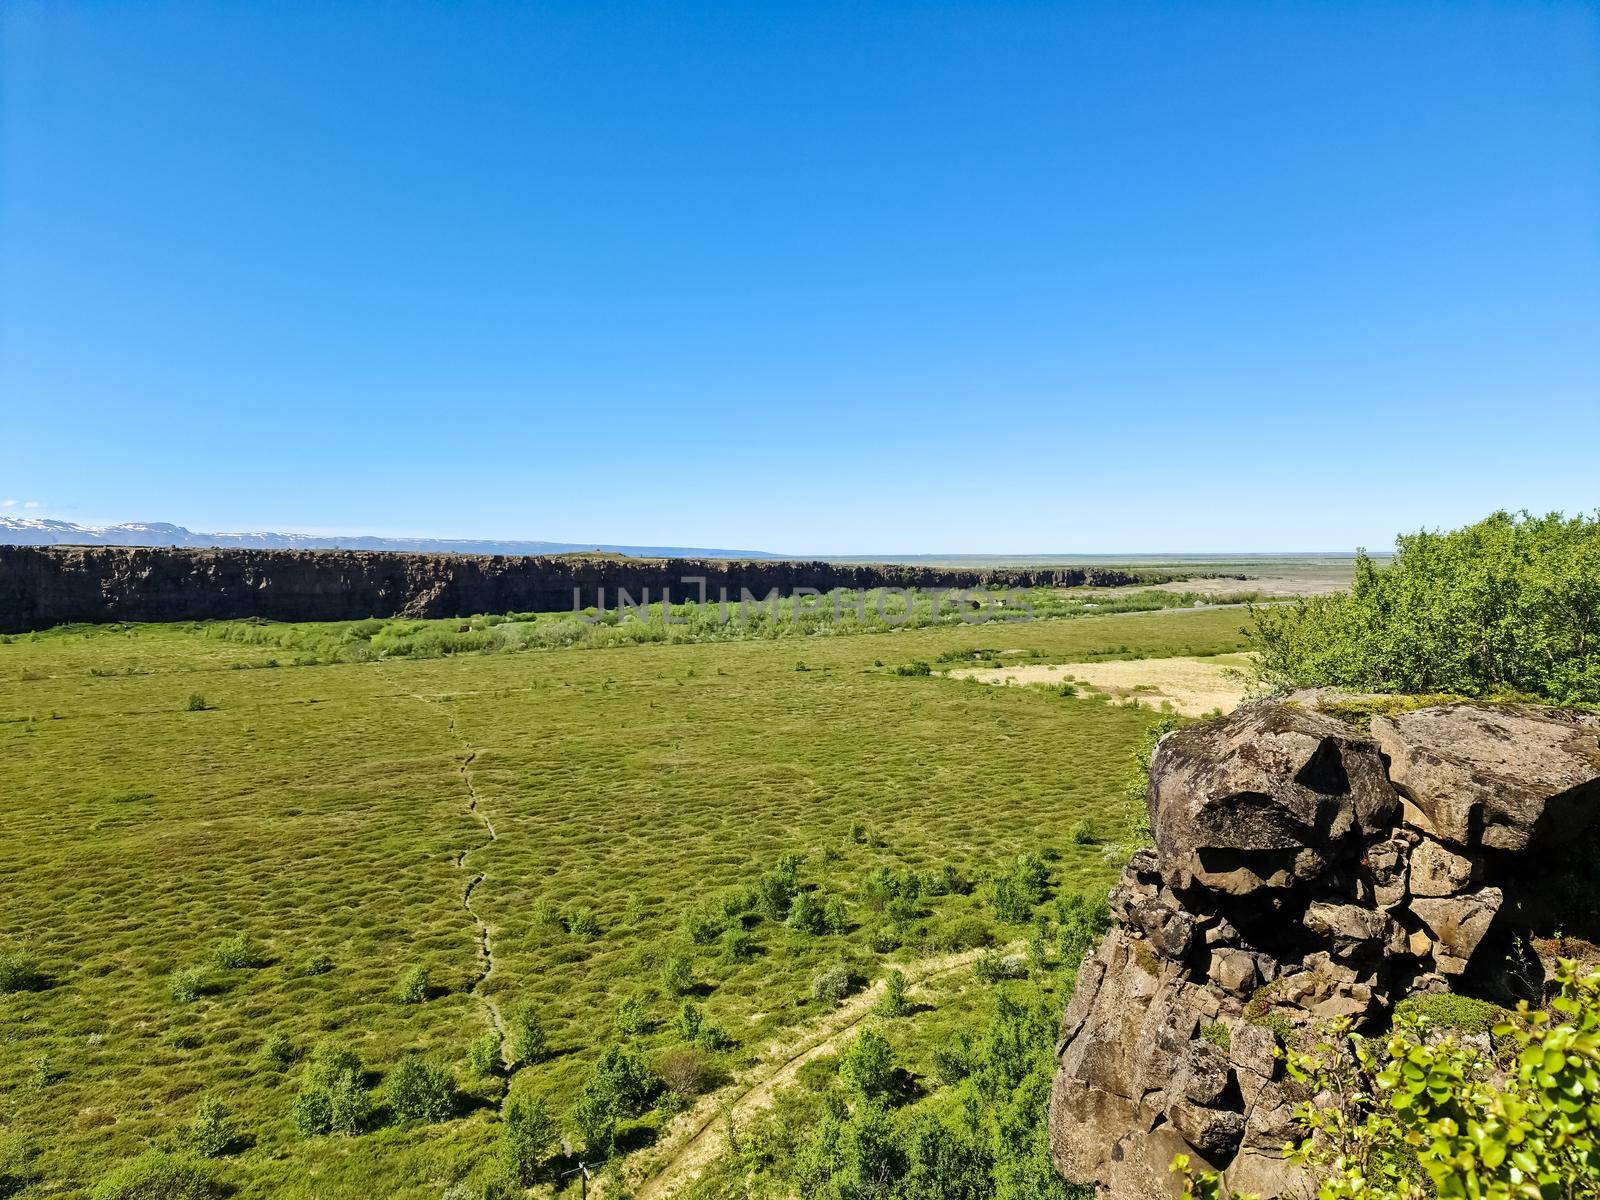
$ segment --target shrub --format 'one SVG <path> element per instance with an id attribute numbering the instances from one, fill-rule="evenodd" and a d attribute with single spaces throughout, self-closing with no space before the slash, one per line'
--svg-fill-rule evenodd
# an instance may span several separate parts
<path id="1" fill-rule="evenodd" d="M 682 924 L 684 932 L 691 942 L 698 945 L 705 945 L 715 941 L 727 926 L 727 919 L 719 909 L 708 902 L 697 906 L 684 915 Z"/>
<path id="2" fill-rule="evenodd" d="M 202 694 L 196 693 L 191 693 L 188 697 L 185 703 L 184 711 L 189 712 L 194 712 L 205 711 L 210 708 Z"/>
<path id="3" fill-rule="evenodd" d="M 840 1056 L 839 1075 L 843 1082 L 865 1101 L 871 1102 L 883 1099 L 893 1087 L 895 1075 L 891 1049 L 887 1041 L 880 1033 L 869 1029 L 855 1038 Z"/>
<path id="4" fill-rule="evenodd" d="M 260 1058 L 266 1065 L 279 1070 L 287 1069 L 299 1055 L 290 1037 L 280 1031 L 275 1031 L 266 1038 L 260 1049 Z"/>
<path id="5" fill-rule="evenodd" d="M 827 969 L 813 978 L 810 989 L 812 999 L 835 1006 L 859 988 L 860 984 L 859 978 L 847 967 L 841 965 Z"/>
<path id="6" fill-rule="evenodd" d="M 919 660 L 915 660 L 909 663 L 896 666 L 894 672 L 897 676 L 908 677 L 922 677 L 931 675 L 932 669 L 929 663 Z"/>
<path id="7" fill-rule="evenodd" d="M 1003 955 L 987 951 L 980 955 L 975 965 L 975 973 L 978 979 L 986 983 L 994 983 L 1006 980 L 1024 978 L 1027 974 L 1027 964 L 1022 956 L 1013 954 Z"/>
<path id="8" fill-rule="evenodd" d="M 496 1075 L 503 1067 L 500 1037 L 494 1033 L 486 1033 L 473 1041 L 470 1046 L 468 1056 L 469 1065 L 475 1075 L 485 1078 Z"/>
<path id="9" fill-rule="evenodd" d="M 394 997 L 398 1003 L 409 1005 L 422 1004 L 432 995 L 432 980 L 430 968 L 423 964 L 417 964 L 410 967 L 398 984 Z"/>
<path id="10" fill-rule="evenodd" d="M 302 1090 L 296 1098 L 292 1110 L 292 1118 L 299 1136 L 305 1138 L 320 1136 L 331 1132 L 333 1127 L 332 1097 L 330 1089 L 320 1086 L 312 1086 Z"/>
<path id="11" fill-rule="evenodd" d="M 175 970 L 169 978 L 169 991 L 173 999 L 181 1003 L 189 1003 L 204 995 L 213 994 L 218 988 L 217 981 L 206 966 L 189 966 Z"/>
<path id="12" fill-rule="evenodd" d="M 670 994 L 679 995 L 692 991 L 696 985 L 692 955 L 680 951 L 669 954 L 661 969 L 660 976 L 662 986 Z"/>
<path id="13" fill-rule="evenodd" d="M 1059 924 L 1058 943 L 1061 960 L 1064 966 L 1075 968 L 1109 928 L 1110 920 L 1109 907 L 1104 896 L 1092 901 L 1080 895 L 1070 894 L 1058 897 L 1056 907 Z"/>
<path id="14" fill-rule="evenodd" d="M 592 940 L 600 935 L 601 927 L 598 917 L 592 909 L 586 906 L 571 906 L 563 913 L 562 924 L 568 934 L 581 940 Z"/>
<path id="15" fill-rule="evenodd" d="M 222 1156 L 238 1146 L 243 1139 L 229 1109 L 220 1100 L 208 1098 L 199 1105 L 190 1127 L 190 1141 L 197 1153 L 208 1158 Z"/>
<path id="16" fill-rule="evenodd" d="M 824 908 L 810 892 L 801 891 L 794 897 L 785 924 L 791 929 L 802 933 L 815 935 L 825 932 L 827 926 Z"/>
<path id="17" fill-rule="evenodd" d="M 1082 846 L 1090 846 L 1098 844 L 1100 839 L 1091 823 L 1086 820 L 1080 820 L 1072 826 L 1069 832 L 1069 837 L 1074 844 Z"/>
<path id="18" fill-rule="evenodd" d="M 558 1135 L 557 1126 L 541 1098 L 516 1092 L 506 1100 L 499 1140 L 500 1158 L 508 1174 L 519 1186 L 528 1187 L 536 1181 L 541 1165 L 554 1148 Z"/>
<path id="19" fill-rule="evenodd" d="M 152 1150 L 122 1166 L 100 1180 L 90 1193 L 91 1200 L 217 1200 L 226 1193 L 208 1165 L 188 1158 Z"/>
<path id="20" fill-rule="evenodd" d="M 847 932 L 850 926 L 849 909 L 843 898 L 835 895 L 828 898 L 823 907 L 822 918 L 822 925 L 825 931 L 831 934 L 842 934 Z"/>
<path id="21" fill-rule="evenodd" d="M 323 952 L 316 952 L 307 958 L 301 968 L 301 973 L 306 976 L 317 976 L 329 973 L 335 969 L 334 960 L 327 954 Z"/>
<path id="22" fill-rule="evenodd" d="M 932 1053 L 932 1070 L 935 1078 L 944 1086 L 951 1086 L 973 1073 L 974 1051 L 971 1035 L 966 1030 L 957 1030 L 944 1041 L 935 1047 Z"/>
<path id="23" fill-rule="evenodd" d="M 762 873 L 756 881 L 755 888 L 758 906 L 763 915 L 774 921 L 784 920 L 798 891 L 798 859 L 793 856 L 786 856 L 778 865 Z"/>
<path id="24" fill-rule="evenodd" d="M 686 1098 L 692 1098 L 712 1089 L 717 1075 L 713 1063 L 702 1050 L 691 1046 L 679 1046 L 668 1048 L 658 1053 L 653 1060 L 653 1071 L 666 1088 Z"/>
<path id="25" fill-rule="evenodd" d="M 332 1131 L 347 1136 L 356 1136 L 364 1130 L 371 1116 L 371 1099 L 361 1080 L 354 1075 L 346 1074 L 335 1081 L 330 1090 L 330 1106 Z"/>
<path id="26" fill-rule="evenodd" d="M 1458 1042 L 1453 1034 L 1429 1035 L 1426 1018 L 1417 1013 L 1399 1014 L 1387 1038 L 1355 1038 L 1349 1019 L 1337 1019 L 1311 1053 L 1286 1052 L 1285 1066 L 1291 1079 L 1308 1095 L 1363 1096 L 1365 1105 L 1302 1103 L 1297 1115 L 1308 1134 L 1286 1157 L 1320 1180 L 1322 1197 L 1403 1200 L 1430 1193 L 1445 1197 L 1591 1196 L 1600 1193 L 1600 971 L 1583 974 L 1572 960 L 1562 960 L 1556 969 L 1560 992 L 1548 1012 L 1531 1012 L 1523 1002 L 1514 1018 L 1494 1031 L 1511 1042 L 1511 1061 L 1499 1076 L 1475 1049 Z M 1217 1195 L 1215 1176 L 1188 1180 L 1192 1195 Z M 1187 1161 L 1174 1166 L 1187 1175 Z"/>
<path id="27" fill-rule="evenodd" d="M 875 1007 L 879 1014 L 886 1017 L 897 1017 L 905 1014 L 909 1009 L 906 980 L 902 971 L 896 969 L 890 971 L 885 979 L 885 991 Z"/>
<path id="28" fill-rule="evenodd" d="M 617 1032 L 624 1036 L 635 1036 L 646 1031 L 648 1026 L 648 1010 L 644 997 L 634 994 L 626 997 L 621 1001 L 614 1015 L 614 1026 Z"/>
<path id="29" fill-rule="evenodd" d="M 394 1069 L 387 1082 L 387 1092 L 391 1110 L 396 1120 L 434 1122 L 445 1120 L 452 1115 L 455 1105 L 455 1083 L 448 1068 L 428 1061 L 417 1055 L 407 1055 Z"/>
<path id="30" fill-rule="evenodd" d="M 994 940 L 994 933 L 988 922 L 976 915 L 967 915 L 958 918 L 935 930 L 930 940 L 931 948 L 945 952 L 960 951 L 990 945 Z"/>
<path id="31" fill-rule="evenodd" d="M 39 990 L 47 984 L 47 977 L 32 955 L 22 951 L 2 951 L 0 955 L 0 994 Z"/>
<path id="32" fill-rule="evenodd" d="M 269 960 L 265 948 L 249 936 L 241 934 L 227 939 L 219 944 L 213 952 L 213 963 L 221 969 L 242 969 L 257 968 L 267 965 Z"/>
<path id="33" fill-rule="evenodd" d="M 724 961 L 731 964 L 743 962 L 753 958 L 759 949 L 759 945 L 754 937 L 743 929 L 734 928 L 725 931 L 721 939 L 720 955 Z"/>
<path id="34" fill-rule="evenodd" d="M 1269 681 L 1282 685 L 1320 685 L 1379 692 L 1453 693 L 1484 698 L 1511 691 L 1566 703 L 1600 703 L 1600 518 L 1497 513 L 1478 523 L 1449 533 L 1421 532 L 1398 537 L 1394 560 L 1382 571 L 1362 553 L 1350 591 L 1252 610 L 1253 636 L 1261 652 L 1260 669 Z"/>
<path id="35" fill-rule="evenodd" d="M 548 1036 L 543 1023 L 537 1011 L 530 1001 L 523 1001 L 513 1007 L 507 1019 L 508 1046 L 512 1063 L 524 1065 L 531 1065 L 542 1061 L 548 1052 Z"/>
<path id="36" fill-rule="evenodd" d="M 331 1088 L 336 1081 L 345 1076 L 361 1079 L 364 1074 L 364 1066 L 358 1055 L 346 1045 L 330 1037 L 322 1041 L 314 1048 L 306 1067 L 305 1078 L 310 1085 Z"/>

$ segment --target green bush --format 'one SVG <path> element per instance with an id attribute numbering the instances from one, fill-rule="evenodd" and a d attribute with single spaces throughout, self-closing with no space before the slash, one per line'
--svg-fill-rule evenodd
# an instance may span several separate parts
<path id="1" fill-rule="evenodd" d="M 561 923 L 570 936 L 585 941 L 592 940 L 601 934 L 601 927 L 598 917 L 592 909 L 586 906 L 571 906 L 562 914 Z"/>
<path id="2" fill-rule="evenodd" d="M 905 976 L 899 969 L 890 971 L 885 978 L 885 990 L 875 1007 L 875 1011 L 886 1017 L 899 1017 L 909 1011 L 910 1005 L 907 995 L 907 984 Z"/>
<path id="3" fill-rule="evenodd" d="M 185 1003 L 192 1002 L 202 996 L 211 994 L 219 990 L 219 985 L 210 968 L 205 966 L 194 965 L 177 969 L 169 977 L 169 993 L 176 1002 Z"/>
<path id="4" fill-rule="evenodd" d="M 22 950 L 0 952 L 0 994 L 6 994 L 37 990 L 47 985 L 47 976 L 32 955 Z"/>
<path id="5" fill-rule="evenodd" d="M 301 1137 L 308 1138 L 325 1135 L 331 1132 L 333 1127 L 333 1113 L 331 1090 L 320 1086 L 312 1086 L 304 1089 L 297 1095 L 292 1108 L 291 1116 L 296 1129 Z"/>
<path id="6" fill-rule="evenodd" d="M 812 999 L 835 1006 L 860 987 L 860 978 L 846 966 L 841 965 L 827 969 L 813 978 L 810 989 Z"/>
<path id="7" fill-rule="evenodd" d="M 455 1109 L 455 1085 L 449 1068 L 428 1061 L 417 1055 L 407 1055 L 392 1071 L 387 1082 L 387 1093 L 391 1112 L 396 1120 L 402 1122 L 413 1121 L 436 1122 L 448 1119 Z"/>
<path id="8" fill-rule="evenodd" d="M 351 1049 L 340 1041 L 330 1038 L 322 1041 L 314 1048 L 306 1067 L 305 1076 L 308 1083 L 314 1086 L 330 1087 L 340 1078 L 347 1075 L 360 1080 L 364 1075 L 365 1069 L 360 1057 Z"/>
<path id="9" fill-rule="evenodd" d="M 1289 1077 L 1308 1095 L 1365 1096 L 1362 1106 L 1304 1102 L 1296 1115 L 1308 1134 L 1287 1156 L 1319 1182 L 1320 1200 L 1407 1200 L 1431 1194 L 1443 1200 L 1511 1200 L 1522 1197 L 1591 1197 L 1600 1194 L 1600 970 L 1583 974 L 1572 960 L 1561 960 L 1556 971 L 1560 992 L 1548 1011 L 1530 1011 L 1526 1003 L 1494 1032 L 1508 1043 L 1507 1061 L 1495 1064 L 1451 1033 L 1429 1033 L 1429 1019 L 1416 1007 L 1398 1014 L 1388 1037 L 1366 1039 L 1352 1034 L 1349 1019 L 1334 1021 L 1319 1044 L 1306 1054 L 1289 1049 L 1284 1060 Z M 1189 1178 L 1189 1194 L 1213 1198 L 1220 1192 L 1214 1175 Z M 1187 1175 L 1187 1160 L 1174 1165 Z"/>
<path id="10" fill-rule="evenodd" d="M 217 1200 L 226 1194 L 209 1165 L 202 1162 L 158 1151 L 152 1150 L 125 1164 L 100 1180 L 90 1192 L 90 1200 Z"/>
<path id="11" fill-rule="evenodd" d="M 785 924 L 791 929 L 802 933 L 814 935 L 826 932 L 827 922 L 824 908 L 809 891 L 801 891 L 793 899 Z"/>
<path id="12" fill-rule="evenodd" d="M 720 955 L 725 963 L 735 964 L 747 961 L 754 957 L 759 949 L 759 944 L 749 932 L 740 928 L 733 928 L 725 931 L 720 940 Z"/>
<path id="13" fill-rule="evenodd" d="M 243 1141 L 241 1133 L 229 1109 L 220 1100 L 209 1098 L 201 1102 L 191 1123 L 189 1140 L 196 1152 L 207 1158 L 219 1157 L 238 1147 Z"/>
<path id="14" fill-rule="evenodd" d="M 355 1076 L 346 1073 L 335 1081 L 330 1090 L 332 1131 L 347 1136 L 356 1136 L 364 1130 L 371 1117 L 371 1098 L 362 1081 Z"/>
<path id="15" fill-rule="evenodd" d="M 213 953 L 212 962 L 221 969 L 246 969 L 264 967 L 269 961 L 265 948 L 249 936 L 240 934 L 219 943 Z"/>
<path id="16" fill-rule="evenodd" d="M 1447 693 L 1490 698 L 1503 693 L 1524 694 L 1563 703 L 1600 703 L 1600 518 L 1498 514 L 1448 534 L 1425 531 L 1399 537 L 1393 562 L 1381 570 L 1363 553 L 1350 591 L 1253 610 L 1253 636 L 1260 649 L 1260 669 L 1269 681 L 1282 686 L 1325 686 L 1390 693 Z"/>
<path id="17" fill-rule="evenodd" d="M 194 712 L 205 711 L 210 707 L 202 695 L 198 693 L 191 693 L 186 700 L 184 711 L 189 712 Z"/>
<path id="18" fill-rule="evenodd" d="M 473 1041 L 469 1047 L 468 1058 L 469 1065 L 474 1074 L 482 1078 L 492 1077 L 500 1071 L 503 1065 L 500 1038 L 496 1033 L 486 1033 Z"/>
<path id="19" fill-rule="evenodd" d="M 712 943 L 727 927 L 728 919 L 723 912 L 710 902 L 705 902 L 692 909 L 684 916 L 682 924 L 685 936 L 694 944 L 705 945 Z"/>
<path id="20" fill-rule="evenodd" d="M 508 1097 L 505 1105 L 499 1140 L 500 1157 L 507 1173 L 519 1186 L 528 1187 L 536 1181 L 542 1164 L 554 1149 L 559 1133 L 557 1126 L 541 1098 L 518 1092 Z"/>
<path id="21" fill-rule="evenodd" d="M 648 1007 L 644 998 L 636 993 L 624 998 L 619 1004 L 613 1019 L 614 1028 L 620 1034 L 626 1037 L 636 1036 L 646 1031 L 649 1024 Z"/>
<path id="22" fill-rule="evenodd" d="M 908 677 L 923 677 L 931 675 L 932 669 L 929 663 L 919 660 L 915 660 L 909 663 L 897 666 L 893 671 L 897 676 Z"/>
<path id="23" fill-rule="evenodd" d="M 669 994 L 679 995 L 692 991 L 696 985 L 693 957 L 687 953 L 679 951 L 669 954 L 662 966 L 660 976 L 662 986 Z"/>
<path id="24" fill-rule="evenodd" d="M 432 978 L 430 969 L 426 965 L 417 964 L 409 968 L 396 987 L 395 998 L 398 1003 L 409 1005 L 422 1004 L 432 995 Z"/>
<path id="25" fill-rule="evenodd" d="M 870 1102 L 883 1100 L 892 1089 L 897 1075 L 891 1049 L 886 1039 L 877 1031 L 868 1029 L 854 1039 L 840 1056 L 838 1072 L 842 1081 L 863 1099 Z"/>
<path id="26" fill-rule="evenodd" d="M 548 1052 L 548 1036 L 540 1015 L 531 1001 L 522 1001 L 511 1009 L 506 1020 L 509 1052 L 512 1063 L 527 1066 L 543 1061 Z"/>
<path id="27" fill-rule="evenodd" d="M 280 1031 L 275 1031 L 267 1037 L 260 1047 L 259 1056 L 262 1062 L 273 1069 L 285 1070 L 297 1059 L 298 1053 L 293 1041 L 285 1034 Z"/>

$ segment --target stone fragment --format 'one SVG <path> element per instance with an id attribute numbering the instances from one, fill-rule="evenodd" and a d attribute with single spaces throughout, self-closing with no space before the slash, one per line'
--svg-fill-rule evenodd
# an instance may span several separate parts
<path id="1" fill-rule="evenodd" d="M 1230 948 L 1213 951 L 1208 975 L 1216 984 L 1225 990 L 1239 996 L 1248 996 L 1260 982 L 1255 958 L 1243 950 Z"/>
<path id="2" fill-rule="evenodd" d="M 1412 895 L 1422 897 L 1439 897 L 1451 895 L 1463 890 L 1471 883 L 1475 872 L 1474 862 L 1469 858 L 1451 851 L 1436 841 L 1424 840 L 1411 853 L 1409 889 Z"/>
<path id="3" fill-rule="evenodd" d="M 1304 919 L 1305 926 L 1314 935 L 1330 942 L 1333 955 L 1340 958 L 1373 957 L 1381 953 L 1387 940 L 1392 923 L 1387 915 L 1370 908 L 1325 901 L 1317 901 L 1308 906 Z"/>
<path id="4" fill-rule="evenodd" d="M 1464 895 L 1436 898 L 1417 897 L 1412 900 L 1410 907 L 1413 914 L 1422 921 L 1434 939 L 1434 962 L 1438 971 L 1447 976 L 1458 975 L 1465 971 L 1473 953 L 1490 927 L 1503 902 L 1503 893 L 1497 887 L 1487 887 Z"/>
<path id="5" fill-rule="evenodd" d="M 1409 803 L 1406 819 L 1424 832 L 1461 846 L 1513 851 L 1525 849 L 1537 829 L 1555 839 L 1571 837 L 1588 825 L 1600 800 L 1600 717 L 1520 706 L 1451 704 L 1371 720 L 1372 735 L 1388 760 L 1390 780 Z"/>

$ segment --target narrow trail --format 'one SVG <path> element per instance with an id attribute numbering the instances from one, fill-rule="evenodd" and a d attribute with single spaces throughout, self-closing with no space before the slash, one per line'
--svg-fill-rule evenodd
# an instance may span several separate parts
<path id="1" fill-rule="evenodd" d="M 455 856 L 454 865 L 459 870 L 471 873 L 463 889 L 461 903 L 474 926 L 478 967 L 466 991 L 483 1006 L 498 1041 L 502 1067 L 509 1067 L 507 1045 L 508 1035 L 503 1016 L 494 999 L 482 990 L 494 970 L 495 964 L 490 927 L 473 905 L 474 894 L 487 877 L 485 871 L 474 871 L 469 862 L 473 855 L 497 841 L 498 835 L 490 818 L 482 808 L 471 770 L 479 751 L 470 748 L 459 732 L 455 714 L 450 712 L 447 734 L 460 748 L 461 754 L 457 773 L 466 795 L 468 813 L 483 826 L 485 838 L 478 846 L 463 849 Z M 439 701 L 417 693 L 407 693 L 414 699 L 432 709 L 441 708 Z"/>
<path id="2" fill-rule="evenodd" d="M 881 978 L 833 1011 L 768 1046 L 759 1062 L 736 1080 L 730 1089 L 705 1097 L 672 1125 L 656 1148 L 666 1159 L 645 1167 L 641 1176 L 633 1180 L 633 1200 L 665 1200 L 696 1180 L 726 1148 L 727 1130 L 771 1107 L 778 1090 L 793 1083 L 804 1063 L 836 1051 L 845 1037 L 862 1025 L 871 1015 L 886 986 Z M 973 950 L 913 962 L 899 967 L 907 976 L 909 996 L 925 993 L 927 985 L 973 964 L 984 951 Z"/>

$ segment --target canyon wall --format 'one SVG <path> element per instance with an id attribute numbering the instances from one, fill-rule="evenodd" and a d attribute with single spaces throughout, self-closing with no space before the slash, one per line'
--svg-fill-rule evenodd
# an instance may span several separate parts
<path id="1" fill-rule="evenodd" d="M 1600 845 L 1600 716 L 1509 705 L 1444 704 L 1407 711 L 1393 699 L 1304 694 L 1260 703 L 1166 736 L 1155 753 L 1146 801 L 1156 844 L 1133 855 L 1111 897 L 1115 926 L 1083 964 L 1063 1025 L 1049 1119 L 1052 1157 L 1066 1179 L 1099 1185 L 1109 1200 L 1144 1200 L 1181 1191 L 1167 1167 L 1177 1153 L 1221 1174 L 1229 1189 L 1271 1196 L 1309 1196 L 1315 1191 L 1282 1161 L 1281 1147 L 1300 1135 L 1293 1111 L 1300 1100 L 1276 1056 L 1279 1043 L 1338 1015 L 1380 1029 L 1399 1000 L 1422 992 L 1459 991 L 1503 1003 L 1540 997 L 1555 954 L 1600 935 L 1596 879 Z"/>
<path id="2" fill-rule="evenodd" d="M 699 598 L 699 586 L 685 579 L 702 579 L 712 601 L 724 588 L 735 601 L 743 588 L 762 598 L 774 589 L 786 596 L 800 589 L 940 588 L 1116 585 L 1165 582 L 1174 576 L 1096 567 L 982 570 L 887 564 L 846 564 L 776 560 L 633 559 L 602 555 L 520 556 L 440 555 L 361 551 L 204 550 L 120 547 L 0 546 L 0 632 L 30 631 L 68 622 L 154 621 L 220 619 L 333 620 L 396 616 L 431 618 L 518 611 L 562 611 L 600 603 L 600 589 L 613 607 L 620 588 L 638 602 L 648 589 L 650 600 L 660 600 L 666 588 L 675 602 Z"/>

